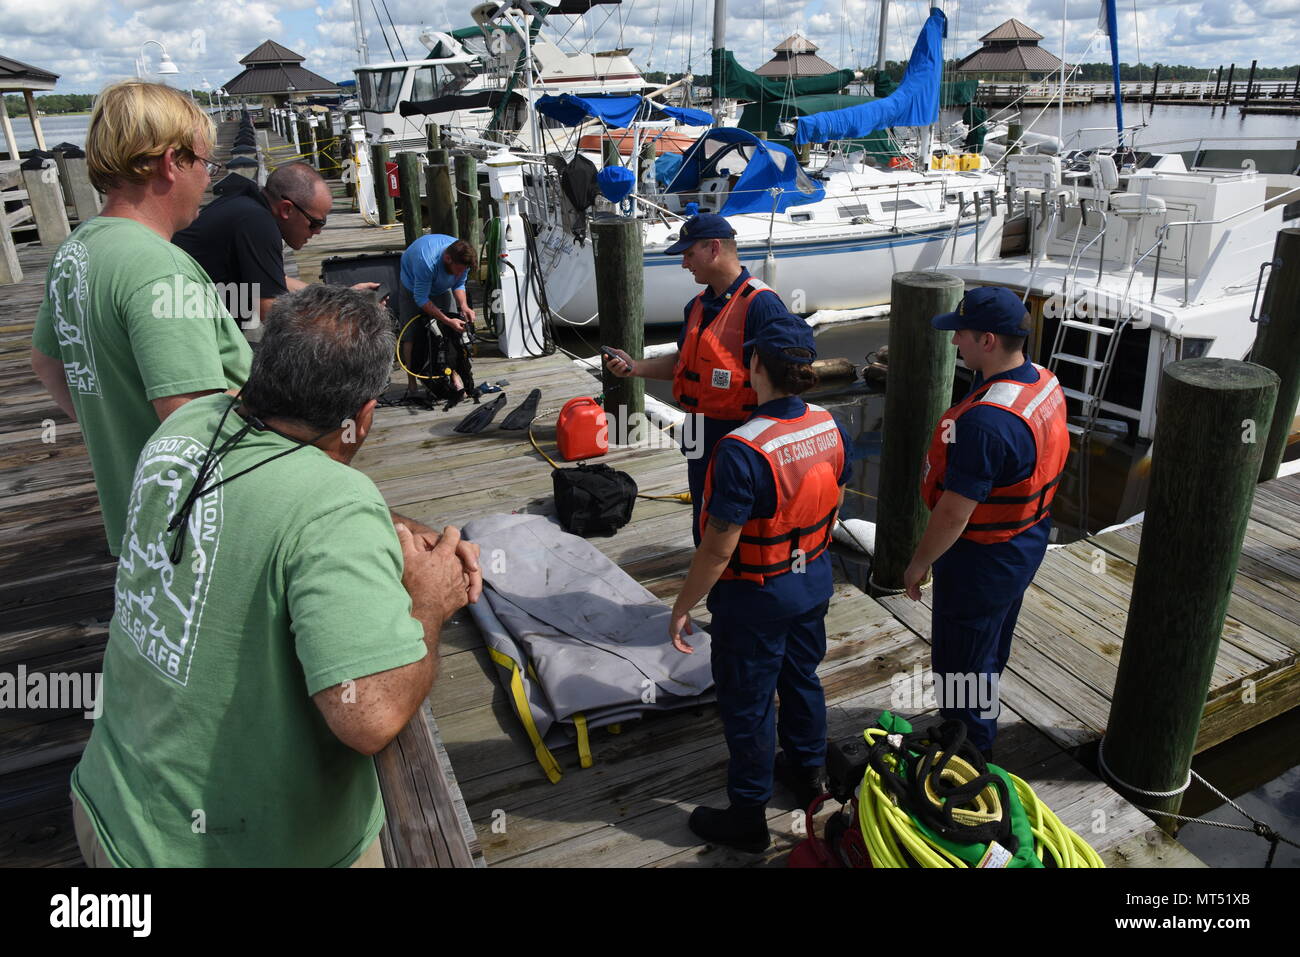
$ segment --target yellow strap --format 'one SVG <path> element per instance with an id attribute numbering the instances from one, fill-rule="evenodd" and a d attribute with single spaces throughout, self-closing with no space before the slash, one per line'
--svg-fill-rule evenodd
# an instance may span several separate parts
<path id="1" fill-rule="evenodd" d="M 610 734 L 619 735 L 622 731 L 621 724 L 613 724 L 608 726 L 607 730 Z"/>
<path id="2" fill-rule="evenodd" d="M 585 716 L 580 713 L 575 713 L 572 717 L 577 733 L 577 739 L 581 768 L 590 768 L 593 762 L 590 748 L 588 732 Z"/>
<path id="3" fill-rule="evenodd" d="M 488 649 L 492 660 L 501 667 L 509 669 L 511 673 L 511 690 L 515 710 L 534 748 L 535 756 L 551 783 L 556 783 L 562 778 L 562 773 L 557 762 L 546 747 L 535 725 L 523 683 L 523 677 L 516 663 L 508 656 L 494 649 Z"/>

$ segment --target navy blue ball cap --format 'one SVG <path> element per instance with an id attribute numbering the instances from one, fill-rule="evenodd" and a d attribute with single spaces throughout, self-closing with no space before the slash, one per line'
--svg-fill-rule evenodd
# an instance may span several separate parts
<path id="1" fill-rule="evenodd" d="M 723 216 L 711 213 L 703 213 L 692 217 L 683 224 L 677 241 L 663 252 L 668 255 L 680 254 L 698 240 L 709 239 L 734 239 L 735 231 Z"/>
<path id="2" fill-rule="evenodd" d="M 816 358 L 815 339 L 812 329 L 804 319 L 789 312 L 768 321 L 760 328 L 754 338 L 743 343 L 745 361 L 748 362 L 752 349 L 757 348 L 768 354 L 774 354 L 787 361 L 801 364 L 810 363 Z M 797 348 L 806 350 L 811 354 L 807 357 L 788 355 L 786 349 Z"/>
<path id="3" fill-rule="evenodd" d="M 1028 311 L 1017 293 L 1007 288 L 998 286 L 979 286 L 965 293 L 956 311 L 939 315 L 932 319 L 932 327 L 941 330 L 957 330 L 964 329 L 1016 336 L 1027 336 L 1027 331 L 1022 327 Z"/>

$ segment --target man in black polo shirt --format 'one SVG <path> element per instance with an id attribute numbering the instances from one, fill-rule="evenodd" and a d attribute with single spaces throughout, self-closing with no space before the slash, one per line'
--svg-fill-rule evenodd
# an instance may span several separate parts
<path id="1" fill-rule="evenodd" d="M 292 163 L 276 168 L 262 189 L 242 175 L 231 174 L 212 188 L 216 198 L 189 227 L 176 233 L 171 240 L 197 260 L 222 293 L 232 315 L 246 328 L 256 326 L 258 317 L 266 314 L 276 296 L 303 288 L 307 283 L 285 275 L 281 243 L 297 250 L 322 229 L 332 205 L 332 193 L 319 173 L 304 163 Z M 372 289 L 375 284 L 363 283 L 353 288 Z"/>

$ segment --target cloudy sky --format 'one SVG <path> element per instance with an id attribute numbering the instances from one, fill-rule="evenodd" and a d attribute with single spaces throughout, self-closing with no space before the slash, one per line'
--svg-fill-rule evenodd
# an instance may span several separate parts
<path id="1" fill-rule="evenodd" d="M 179 85 L 220 85 L 240 72 L 237 60 L 268 37 L 307 57 L 305 66 L 333 80 L 350 78 L 356 55 L 349 0 L 0 0 L 0 54 L 58 72 L 60 92 L 91 92 L 116 79 L 133 75 L 143 41 L 161 40 L 182 72 Z M 1144 0 L 1135 15 L 1135 0 L 1120 0 L 1121 59 L 1128 61 L 1179 63 L 1215 68 L 1221 63 L 1283 65 L 1300 61 L 1300 0 Z M 819 45 L 821 56 L 840 67 L 874 63 L 879 0 L 730 0 L 727 44 L 751 69 L 770 58 L 770 48 L 798 29 Z M 706 72 L 713 10 L 710 0 L 626 0 L 619 6 L 596 7 L 584 20 L 556 19 L 571 29 L 566 41 L 583 48 L 633 47 L 633 60 L 645 70 Z M 963 56 L 978 46 L 978 37 L 1013 15 L 1047 36 L 1042 45 L 1060 54 L 1062 0 L 951 0 L 945 7 L 951 23 L 946 55 Z M 389 58 L 371 3 L 383 14 L 385 2 L 409 57 L 425 52 L 417 37 L 423 27 L 446 29 L 470 24 L 469 3 L 443 0 L 362 0 L 372 63 Z M 1067 0 L 1066 61 L 1078 62 L 1095 34 L 1099 0 Z M 903 58 L 929 8 L 922 0 L 892 0 L 890 16 L 890 58 Z M 1096 41 L 1086 61 L 1106 60 L 1102 39 Z M 149 65 L 157 65 L 157 46 L 148 46 Z M 399 59 L 402 55 L 390 29 L 387 37 Z"/>

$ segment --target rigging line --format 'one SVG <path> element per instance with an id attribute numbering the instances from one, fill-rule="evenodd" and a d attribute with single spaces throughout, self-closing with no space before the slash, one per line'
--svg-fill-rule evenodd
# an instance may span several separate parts
<path id="1" fill-rule="evenodd" d="M 403 60 L 409 59 L 401 40 L 388 8 L 387 4 L 387 0 L 381 0 L 386 14 L 388 17 L 389 23 L 392 28 L 395 38 L 399 44 L 399 48 L 403 54 Z"/>
<path id="2" fill-rule="evenodd" d="M 390 55 L 390 59 L 395 61 L 396 58 L 388 41 L 387 33 L 384 27 L 376 6 L 374 0 L 371 0 L 371 5 L 376 17 L 377 23 L 380 27 L 382 35 L 385 41 L 386 46 Z"/>
<path id="3" fill-rule="evenodd" d="M 1139 119 L 1144 124 L 1146 123 L 1145 112 L 1142 105 L 1141 88 L 1142 90 L 1142 65 L 1140 49 L 1140 33 L 1138 20 L 1136 0 L 1133 0 L 1134 24 L 1135 51 L 1137 60 L 1138 80 L 1139 86 L 1138 95 Z M 1117 19 L 1117 29 L 1118 27 L 1118 16 Z"/>

